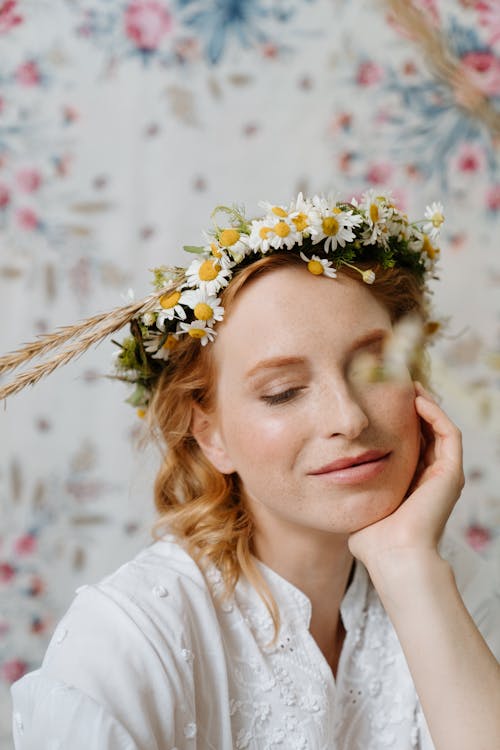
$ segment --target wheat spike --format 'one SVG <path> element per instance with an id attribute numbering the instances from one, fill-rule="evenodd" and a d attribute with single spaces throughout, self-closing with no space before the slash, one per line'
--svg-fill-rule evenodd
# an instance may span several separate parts
<path id="1" fill-rule="evenodd" d="M 18 375 L 12 382 L 0 387 L 0 400 L 16 393 L 29 385 L 33 385 L 44 377 L 113 333 L 119 330 L 133 319 L 154 308 L 159 297 L 177 288 L 183 277 L 178 276 L 161 289 L 143 299 L 112 311 L 94 316 L 78 324 L 66 326 L 53 333 L 43 335 L 40 340 L 29 343 L 12 353 L 0 357 L 0 373 L 16 368 L 35 358 L 55 349 L 60 351 L 47 361 L 39 363 Z M 69 345 L 60 350 L 65 343 Z"/>
<path id="2" fill-rule="evenodd" d="M 427 62 L 431 65 L 438 77 L 461 95 L 460 105 L 486 125 L 494 135 L 500 135 L 500 115 L 485 95 L 472 81 L 465 77 L 459 62 L 452 53 L 448 47 L 444 36 L 432 27 L 423 12 L 406 0 L 384 0 L 385 4 L 391 9 L 399 24 L 405 28 L 413 39 L 425 53 Z"/>

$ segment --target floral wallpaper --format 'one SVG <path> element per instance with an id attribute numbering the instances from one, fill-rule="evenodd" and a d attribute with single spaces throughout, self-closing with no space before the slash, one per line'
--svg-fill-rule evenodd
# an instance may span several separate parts
<path id="1" fill-rule="evenodd" d="M 3 354 L 38 334 L 123 303 L 132 289 L 139 298 L 149 291 L 149 269 L 162 263 L 185 262 L 182 244 L 198 244 L 214 205 L 237 202 L 256 214 L 259 200 L 287 201 L 300 189 L 313 193 L 336 188 L 348 198 L 368 186 L 392 189 L 400 206 L 420 217 L 427 202 L 440 199 L 447 209 L 439 283 L 435 285 L 435 307 L 446 324 L 432 354 L 435 382 L 446 408 L 464 432 L 467 485 L 452 524 L 480 554 L 500 561 L 498 462 L 500 455 L 500 267 L 497 240 L 500 223 L 500 7 L 497 0 L 358 0 L 46 0 L 0 0 L 0 349 Z M 104 377 L 111 371 L 114 345 L 107 341 L 33 388 L 8 400 L 0 417 L 0 747 L 10 747 L 8 684 L 38 665 L 55 623 L 67 607 L 77 586 L 105 575 L 147 543 L 153 515 L 151 487 L 158 459 L 153 450 L 140 448 L 141 422 L 126 403 L 126 387 Z"/>

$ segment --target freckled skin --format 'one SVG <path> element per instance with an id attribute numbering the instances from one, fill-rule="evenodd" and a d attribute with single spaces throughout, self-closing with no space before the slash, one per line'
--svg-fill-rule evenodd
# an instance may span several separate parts
<path id="1" fill-rule="evenodd" d="M 287 267 L 253 280 L 240 292 L 224 323 L 219 325 L 214 349 L 218 373 L 217 404 L 212 420 L 210 460 L 224 473 L 236 471 L 242 480 L 245 499 L 257 523 L 278 536 L 291 530 L 296 534 L 349 534 L 385 517 L 401 504 L 418 462 L 420 427 L 414 404 L 415 392 L 410 375 L 397 381 L 373 382 L 353 377 L 353 343 L 376 329 L 389 334 L 392 328 L 388 312 L 372 295 L 370 288 L 339 273 L 337 280 L 314 276 L 305 268 Z M 310 473 L 344 456 L 352 457 L 373 449 L 391 453 L 381 474 L 357 484 L 342 485 Z M 276 357 L 295 357 L 301 360 L 299 364 L 263 370 L 248 380 L 246 373 L 262 360 Z M 281 399 L 285 399 L 272 404 L 268 397 Z"/>

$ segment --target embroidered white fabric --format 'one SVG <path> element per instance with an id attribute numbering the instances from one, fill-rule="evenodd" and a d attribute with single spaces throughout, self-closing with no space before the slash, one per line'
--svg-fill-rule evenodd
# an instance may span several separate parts
<path id="1" fill-rule="evenodd" d="M 271 647 L 272 622 L 260 598 L 246 580 L 241 579 L 230 603 L 220 603 L 221 575 L 215 568 L 205 576 L 193 560 L 172 538 L 155 543 L 98 584 L 81 588 L 53 636 L 41 668 L 12 685 L 15 750 L 195 750 L 388 750 L 429 750 L 433 747 L 399 642 L 362 564 L 358 563 L 340 609 L 346 632 L 336 681 L 309 631 L 311 608 L 308 597 L 265 565 L 259 563 L 279 606 L 283 623 L 276 644 Z M 500 657 L 500 588 L 490 567 L 458 542 L 446 542 L 442 553 L 450 560 L 464 600 L 493 651 Z"/>

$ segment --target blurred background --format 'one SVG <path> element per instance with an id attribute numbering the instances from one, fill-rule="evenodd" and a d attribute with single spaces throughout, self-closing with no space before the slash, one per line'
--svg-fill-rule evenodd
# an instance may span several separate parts
<path id="1" fill-rule="evenodd" d="M 334 189 L 346 200 L 368 187 L 392 188 L 398 204 L 416 219 L 434 199 L 445 205 L 439 282 L 434 284 L 436 313 L 448 323 L 432 351 L 434 379 L 445 407 L 464 432 L 467 485 L 452 521 L 459 534 L 482 555 L 500 564 L 500 177 L 497 161 L 500 138 L 500 3 L 495 0 L 0 0 L 0 353 L 5 353 L 38 334 L 126 303 L 131 288 L 139 298 L 149 293 L 152 266 L 188 262 L 181 245 L 200 244 L 214 205 L 244 203 L 249 217 L 260 213 L 258 201 L 288 202 L 300 189 L 311 194 Z M 108 340 L 36 386 L 0 405 L 0 747 L 9 748 L 10 683 L 39 665 L 54 625 L 70 603 L 75 587 L 106 575 L 149 542 L 153 517 L 152 486 L 158 456 L 137 446 L 143 423 L 125 402 L 127 387 L 109 379 L 115 346 Z"/>

